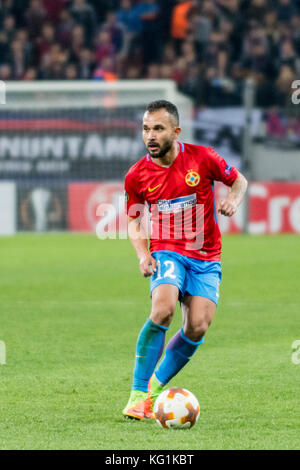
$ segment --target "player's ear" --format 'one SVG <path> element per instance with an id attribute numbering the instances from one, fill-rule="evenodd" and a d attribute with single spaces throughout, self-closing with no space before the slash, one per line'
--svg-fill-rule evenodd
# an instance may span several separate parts
<path id="1" fill-rule="evenodd" d="M 176 127 L 174 133 L 175 131 L 175 135 L 177 139 L 179 135 L 180 135 L 181 129 L 180 127 Z"/>

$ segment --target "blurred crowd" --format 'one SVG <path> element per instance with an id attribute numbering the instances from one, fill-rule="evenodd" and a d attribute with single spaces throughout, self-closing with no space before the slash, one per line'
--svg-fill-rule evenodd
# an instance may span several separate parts
<path id="1" fill-rule="evenodd" d="M 252 76 L 256 85 L 256 104 L 267 108 L 274 105 L 285 106 L 290 99 L 292 81 L 300 77 L 300 0 L 79 0 L 0 0 L 0 80 L 62 80 L 90 79 L 112 81 L 119 79 L 174 79 L 180 90 L 192 98 L 197 106 L 228 106 L 241 104 L 244 78 Z"/>

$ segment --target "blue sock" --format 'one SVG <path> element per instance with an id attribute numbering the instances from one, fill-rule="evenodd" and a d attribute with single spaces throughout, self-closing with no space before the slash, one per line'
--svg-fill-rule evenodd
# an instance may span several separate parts
<path id="1" fill-rule="evenodd" d="M 165 355 L 162 361 L 159 366 L 155 371 L 155 375 L 158 381 L 162 384 L 166 384 L 185 366 L 197 349 L 199 345 L 203 343 L 204 337 L 198 342 L 192 341 L 184 335 L 183 329 L 182 329 L 176 333 L 167 345 Z"/>
<path id="2" fill-rule="evenodd" d="M 140 333 L 137 341 L 135 365 L 133 379 L 132 390 L 138 390 L 146 392 L 148 391 L 148 382 L 152 375 L 156 365 L 162 354 L 165 340 L 165 334 L 169 327 L 167 327 L 157 324 L 148 319 L 144 325 Z"/>

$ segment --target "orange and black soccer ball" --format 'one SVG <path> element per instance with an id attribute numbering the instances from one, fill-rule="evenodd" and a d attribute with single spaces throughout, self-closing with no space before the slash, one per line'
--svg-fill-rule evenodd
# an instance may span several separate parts
<path id="1" fill-rule="evenodd" d="M 188 390 L 181 388 L 169 388 L 161 393 L 155 401 L 154 410 L 154 416 L 157 422 L 161 427 L 166 428 L 184 429 L 193 427 L 200 415 L 200 406 L 196 397 Z"/>

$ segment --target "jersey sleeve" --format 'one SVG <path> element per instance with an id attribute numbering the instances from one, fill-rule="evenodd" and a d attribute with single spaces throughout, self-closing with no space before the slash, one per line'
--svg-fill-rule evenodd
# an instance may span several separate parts
<path id="1" fill-rule="evenodd" d="M 125 182 L 124 186 L 125 192 L 125 199 L 126 203 L 125 208 L 126 214 L 132 218 L 136 218 L 142 215 L 142 211 L 144 206 L 144 199 L 140 196 L 136 181 L 135 182 L 131 174 L 127 174 L 125 177 Z"/>
<path id="2" fill-rule="evenodd" d="M 208 165 L 209 173 L 211 180 L 220 181 L 226 185 L 231 186 L 238 176 L 238 171 L 235 167 L 228 165 L 226 161 L 221 156 L 217 154 L 213 148 L 209 147 L 208 150 Z"/>

